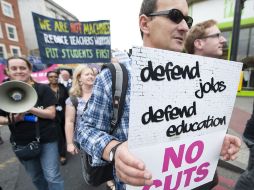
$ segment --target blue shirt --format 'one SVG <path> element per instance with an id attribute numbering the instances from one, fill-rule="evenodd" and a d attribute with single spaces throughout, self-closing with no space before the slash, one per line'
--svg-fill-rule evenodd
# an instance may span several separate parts
<path id="1" fill-rule="evenodd" d="M 123 115 L 119 124 L 113 135 L 109 135 L 112 117 L 113 112 L 112 101 L 112 77 L 109 69 L 104 69 L 96 78 L 93 89 L 93 92 L 88 102 L 87 109 L 83 114 L 81 119 L 80 126 L 77 130 L 77 140 L 81 147 L 81 149 L 85 150 L 91 157 L 91 166 L 99 166 L 107 164 L 107 161 L 101 159 L 103 154 L 103 151 L 107 144 L 114 139 L 120 141 L 126 141 L 128 137 L 129 119 L 130 92 L 130 82 L 131 78 L 130 73 L 130 62 L 123 63 L 126 67 L 128 71 L 128 80 L 129 80 L 126 97 L 124 105 L 124 110 Z M 119 181 L 116 177 L 114 172 L 116 183 L 116 189 L 125 189 L 125 185 Z"/>

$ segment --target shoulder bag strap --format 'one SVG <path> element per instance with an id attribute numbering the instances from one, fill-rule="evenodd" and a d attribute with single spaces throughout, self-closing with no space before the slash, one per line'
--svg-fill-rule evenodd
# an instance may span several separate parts
<path id="1" fill-rule="evenodd" d="M 112 134 L 117 127 L 117 126 L 120 121 L 123 114 L 123 111 L 126 94 L 128 86 L 128 74 L 127 70 L 123 64 L 117 63 L 113 63 L 115 64 L 109 63 L 111 64 L 105 64 L 103 68 L 107 67 L 110 71 L 112 76 L 112 100 L 113 110 L 113 114 L 111 122 L 111 127 L 110 134 Z"/>

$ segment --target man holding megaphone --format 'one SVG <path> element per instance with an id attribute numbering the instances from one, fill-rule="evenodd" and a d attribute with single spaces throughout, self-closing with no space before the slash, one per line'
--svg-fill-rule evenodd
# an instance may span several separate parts
<path id="1" fill-rule="evenodd" d="M 8 125 L 11 132 L 11 142 L 15 148 L 12 148 L 20 161 L 24 166 L 27 172 L 31 177 L 34 184 L 38 190 L 51 190 L 55 189 L 59 190 L 64 189 L 64 183 L 60 173 L 60 168 L 58 156 L 58 150 L 56 128 L 54 121 L 56 112 L 55 110 L 56 98 L 48 85 L 36 83 L 31 77 L 32 69 L 31 63 L 26 59 L 22 57 L 10 57 L 7 61 L 6 72 L 10 80 L 0 85 L 0 125 Z M 29 151 L 27 152 L 23 151 L 28 147 L 35 150 L 38 143 L 40 148 L 39 154 L 33 157 L 28 156 Z M 17 154 L 18 150 L 22 150 L 23 155 Z"/>

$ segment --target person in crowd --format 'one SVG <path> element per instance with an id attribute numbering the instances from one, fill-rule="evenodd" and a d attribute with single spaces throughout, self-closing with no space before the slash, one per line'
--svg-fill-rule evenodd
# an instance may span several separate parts
<path id="1" fill-rule="evenodd" d="M 7 60 L 6 71 L 11 81 L 16 80 L 24 82 L 32 86 L 36 90 L 38 97 L 37 104 L 25 113 L 14 114 L 15 117 L 8 117 L 8 113 L 0 109 L 0 125 L 9 125 L 9 129 L 15 122 L 15 127 L 11 131 L 11 140 L 15 139 L 16 146 L 23 147 L 35 139 L 35 127 L 37 123 L 24 120 L 24 115 L 27 114 L 37 116 L 40 133 L 41 154 L 36 158 L 29 160 L 24 160 L 20 159 L 20 161 L 25 168 L 27 172 L 31 177 L 34 184 L 38 190 L 60 190 L 64 189 L 64 182 L 61 176 L 60 171 L 57 142 L 56 129 L 54 120 L 56 115 L 55 110 L 56 99 L 52 91 L 48 86 L 48 85 L 37 83 L 31 78 L 32 66 L 28 60 L 22 57 L 11 57 Z M 15 113 L 15 110 L 12 111 Z"/>
<path id="2" fill-rule="evenodd" d="M 1 135 L 1 128 L 0 128 L 0 146 L 2 144 L 5 142 L 3 140 Z M 0 126 L 1 127 L 1 126 Z"/>
<path id="3" fill-rule="evenodd" d="M 56 117 L 55 119 L 57 127 L 58 141 L 58 149 L 60 157 L 60 163 L 63 165 L 65 165 L 67 161 L 66 156 L 66 145 L 65 126 L 65 102 L 68 97 L 68 92 L 66 88 L 62 84 L 58 82 L 59 74 L 57 71 L 49 71 L 47 74 L 47 78 L 49 82 L 49 86 L 53 92 L 57 100 L 56 109 Z"/>
<path id="4" fill-rule="evenodd" d="M 112 110 L 112 98 L 111 94 L 112 80 L 111 75 L 109 70 L 105 69 L 96 77 L 92 95 L 88 102 L 86 111 L 82 114 L 82 119 L 79 125 L 83 127 L 78 127 L 77 139 L 82 149 L 86 151 L 91 157 L 91 163 L 93 166 L 104 165 L 110 162 L 114 163 L 114 177 L 117 190 L 124 190 L 127 184 L 138 186 L 153 185 L 152 174 L 145 165 L 143 161 L 134 156 L 128 149 L 129 108 L 130 102 L 130 83 L 129 83 L 124 108 L 124 112 L 119 125 L 112 135 L 110 135 L 110 125 Z M 143 0 L 140 11 L 139 22 L 141 34 L 143 41 L 143 45 L 146 47 L 156 48 L 180 52 L 183 51 L 185 37 L 193 22 L 192 18 L 188 16 L 188 5 L 186 0 Z M 221 156 L 227 160 L 236 158 L 236 154 L 239 150 L 241 141 L 234 136 L 226 135 L 223 144 L 221 152 Z M 130 62 L 126 62 L 125 65 L 130 74 L 130 69 L 131 59 Z M 129 81 L 131 77 L 129 74 Z"/>
<path id="5" fill-rule="evenodd" d="M 216 21 L 211 19 L 197 24 L 190 29 L 186 38 L 185 43 L 185 51 L 190 54 L 192 54 L 204 56 L 217 58 L 221 58 L 223 54 L 223 49 L 226 43 L 226 39 L 223 36 L 217 25 Z"/>
<path id="6" fill-rule="evenodd" d="M 60 83 L 62 83 L 67 89 L 69 92 L 69 88 L 70 89 L 72 85 L 72 81 L 70 72 L 67 70 L 61 70 L 60 73 Z"/>
<path id="7" fill-rule="evenodd" d="M 247 168 L 240 176 L 235 185 L 234 190 L 252 190 L 254 186 L 254 180 L 253 182 L 254 172 L 254 129 L 253 131 L 254 125 L 254 103 L 253 106 L 253 110 L 252 114 L 250 118 L 247 122 L 246 125 L 242 138 L 245 143 L 249 149 L 249 158 Z"/>
<path id="8" fill-rule="evenodd" d="M 234 190 L 252 190 L 254 186 L 254 144 L 254 102 L 253 105 L 253 109 L 252 114 L 250 118 L 247 122 L 243 134 L 242 138 L 249 150 L 249 156 L 247 168 L 240 176 L 234 188 Z"/>
<path id="9" fill-rule="evenodd" d="M 96 77 L 94 70 L 86 65 L 80 65 L 75 68 L 73 76 L 73 84 L 69 92 L 70 97 L 66 100 L 66 111 L 65 116 L 66 114 L 65 123 L 65 130 L 67 142 L 67 151 L 72 154 L 74 155 L 79 153 L 79 151 L 75 144 L 75 133 L 77 128 L 80 127 L 81 116 L 91 95 L 95 77 Z M 77 101 L 76 103 L 77 105 L 74 104 L 73 101 Z M 76 100 L 72 100 L 73 97 Z"/>
<path id="10" fill-rule="evenodd" d="M 211 19 L 197 24 L 191 28 L 186 37 L 184 45 L 185 47 L 185 51 L 188 53 L 198 55 L 210 57 L 219 58 L 223 55 L 223 48 L 226 42 L 226 39 L 222 36 L 221 32 L 218 27 L 216 21 Z M 205 190 L 209 190 L 216 186 L 218 183 L 218 177 L 217 170 L 212 181 L 199 187 L 199 189 Z"/>
<path id="11" fill-rule="evenodd" d="M 1 146 L 4 142 L 4 141 L 1 135 L 1 124 L 0 127 L 0 144 Z M 5 79 L 1 82 L 3 83 L 10 80 L 8 79 L 10 78 L 3 78 Z M 4 68 L 3 72 L 6 77 L 7 77 L 7 74 L 5 69 Z"/>
<path id="12" fill-rule="evenodd" d="M 95 77 L 94 78 L 94 73 L 92 69 L 86 65 L 79 65 L 79 66 L 75 68 L 73 76 L 73 84 L 69 92 L 70 97 L 66 100 L 65 125 L 65 130 L 67 142 L 67 151 L 71 153 L 72 154 L 77 154 L 78 150 L 74 143 L 74 132 L 79 126 L 81 118 L 82 113 L 86 106 L 86 104 L 89 99 L 91 95 L 94 81 Z M 75 108 L 71 100 L 71 97 L 76 97 L 78 101 L 77 108 Z"/>

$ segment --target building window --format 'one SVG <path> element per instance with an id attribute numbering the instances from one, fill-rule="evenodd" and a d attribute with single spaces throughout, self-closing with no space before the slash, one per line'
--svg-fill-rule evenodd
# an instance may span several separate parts
<path id="1" fill-rule="evenodd" d="M 0 38 L 3 38 L 2 26 L 0 22 Z"/>
<path id="2" fill-rule="evenodd" d="M 7 2 L 2 0 L 1 3 L 2 11 L 4 15 L 9 17 L 14 18 L 13 10 L 12 6 L 13 5 Z"/>
<path id="3" fill-rule="evenodd" d="M 224 0 L 224 18 L 233 18 L 234 14 L 235 0 Z"/>
<path id="4" fill-rule="evenodd" d="M 247 57 L 253 56 L 254 50 L 254 27 L 249 27 L 251 28 L 244 28 L 240 30 L 239 41 L 238 49 L 237 60 L 241 60 Z"/>
<path id="5" fill-rule="evenodd" d="M 6 59 L 7 58 L 7 54 L 6 50 L 5 45 L 0 43 L 0 58 L 5 58 Z"/>
<path id="6" fill-rule="evenodd" d="M 249 28 L 244 28 L 246 29 L 241 29 L 240 31 L 239 38 L 238 47 L 237 60 L 241 60 L 246 57 L 248 56 L 248 45 L 249 43 L 248 42 L 252 39 L 248 38 L 251 36 L 249 36 L 250 30 Z"/>
<path id="7" fill-rule="evenodd" d="M 8 39 L 14 41 L 18 41 L 17 31 L 15 26 L 10 24 L 7 24 L 6 22 L 6 30 Z"/>
<path id="8" fill-rule="evenodd" d="M 238 46 L 237 60 L 240 61 L 243 59 L 247 57 L 253 56 L 254 54 L 254 27 L 249 27 L 251 28 L 244 28 L 240 29 L 239 37 Z M 225 31 L 223 32 L 222 32 L 224 37 L 227 39 L 227 44 L 231 44 L 232 40 L 232 32 L 230 31 Z M 230 55 L 230 53 L 228 50 L 228 55 Z M 228 49 L 230 49 L 229 47 Z M 229 60 L 229 57 L 228 58 Z"/>
<path id="9" fill-rule="evenodd" d="M 11 54 L 14 56 L 21 56 L 21 52 L 20 47 L 16 46 L 11 46 L 13 45 L 10 46 Z"/>
<path id="10" fill-rule="evenodd" d="M 250 28 L 251 31 L 250 32 L 250 40 L 249 49 L 248 56 L 253 56 L 254 54 L 254 27 Z"/>

